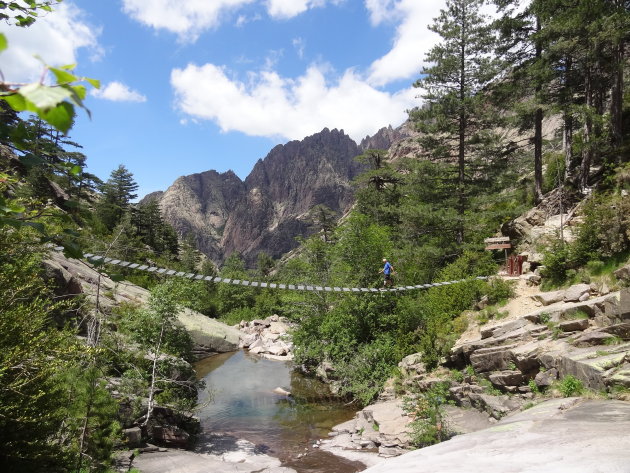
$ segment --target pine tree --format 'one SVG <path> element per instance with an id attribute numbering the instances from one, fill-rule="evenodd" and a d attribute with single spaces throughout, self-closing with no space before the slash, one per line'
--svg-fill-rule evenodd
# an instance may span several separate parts
<path id="1" fill-rule="evenodd" d="M 179 251 L 179 245 L 177 235 L 173 227 L 163 219 L 159 205 L 155 199 L 152 199 L 147 202 L 137 205 L 132 208 L 132 224 L 136 227 L 136 232 L 142 241 L 160 255 L 164 254 L 177 255 Z"/>
<path id="2" fill-rule="evenodd" d="M 122 164 L 111 173 L 110 177 L 101 189 L 102 195 L 99 203 L 97 207 L 97 212 L 99 217 L 105 226 L 111 231 L 121 220 L 123 216 L 130 207 L 130 202 L 137 197 L 138 184 L 134 181 L 133 174 Z"/>
<path id="3" fill-rule="evenodd" d="M 440 35 L 441 41 L 428 52 L 425 59 L 430 65 L 422 71 L 424 76 L 413 85 L 423 89 L 424 105 L 411 113 L 411 117 L 423 135 L 420 140 L 428 159 L 457 164 L 457 174 L 451 187 L 457 199 L 456 242 L 460 244 L 464 243 L 465 214 L 469 208 L 470 184 L 474 181 L 479 182 L 486 166 L 494 159 L 503 157 L 502 144 L 491 130 L 496 127 L 499 114 L 491 108 L 486 89 L 498 73 L 496 60 L 493 56 L 494 36 L 486 17 L 479 12 L 484 0 L 447 0 L 445 8 L 429 28 Z"/>

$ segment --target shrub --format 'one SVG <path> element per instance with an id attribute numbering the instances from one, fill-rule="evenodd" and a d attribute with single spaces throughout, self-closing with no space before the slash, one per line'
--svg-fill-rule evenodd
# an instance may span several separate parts
<path id="1" fill-rule="evenodd" d="M 495 304 L 504 304 L 509 299 L 514 296 L 514 283 L 511 281 L 507 281 L 501 278 L 493 278 L 488 281 L 487 288 L 488 303 L 492 305 Z"/>
<path id="2" fill-rule="evenodd" d="M 579 395 L 584 392 L 584 387 L 582 381 L 578 379 L 571 375 L 568 375 L 558 382 L 557 388 L 564 397 L 569 397 Z"/>
<path id="3" fill-rule="evenodd" d="M 361 404 L 366 405 L 373 401 L 381 390 L 384 383 L 393 373 L 397 360 L 395 353 L 394 345 L 390 339 L 378 339 L 371 343 L 363 345 L 357 350 L 356 355 L 346 362 L 339 362 L 336 367 L 336 376 L 340 382 L 341 387 L 339 393 L 343 395 L 349 395 L 358 400 Z"/>
<path id="4" fill-rule="evenodd" d="M 453 403 L 448 398 L 448 392 L 449 384 L 445 382 L 441 382 L 435 384 L 425 392 L 417 392 L 410 396 L 404 399 L 403 407 L 407 414 L 415 419 L 410 423 L 412 429 L 411 436 L 411 443 L 418 448 L 422 447 L 432 445 L 448 439 L 452 435 L 448 427 L 444 413 L 444 406 Z"/>

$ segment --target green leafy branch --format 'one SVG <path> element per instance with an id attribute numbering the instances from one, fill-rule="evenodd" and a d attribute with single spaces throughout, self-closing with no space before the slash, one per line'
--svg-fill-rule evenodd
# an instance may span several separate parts
<path id="1" fill-rule="evenodd" d="M 8 22 L 14 22 L 15 25 L 21 27 L 27 27 L 33 24 L 39 15 L 37 10 L 42 10 L 46 12 L 52 12 L 52 5 L 60 2 L 63 0 L 48 0 L 41 2 L 33 0 L 23 0 L 24 5 L 17 2 L 10 2 L 0 1 L 0 20 L 4 20 Z M 8 9 L 9 13 L 5 13 Z"/>
<path id="2" fill-rule="evenodd" d="M 27 111 L 35 113 L 43 120 L 50 124 L 56 129 L 65 133 L 71 128 L 75 114 L 75 107 L 84 108 L 90 117 L 90 112 L 83 103 L 87 94 L 87 89 L 81 82 L 86 82 L 96 88 L 100 88 L 100 82 L 95 79 L 77 76 L 73 72 L 76 65 L 74 64 L 57 67 L 52 67 L 45 64 L 42 78 L 39 82 L 24 84 L 13 84 L 4 81 L 0 82 L 0 98 L 6 101 L 11 108 L 18 112 Z M 0 33 L 0 52 L 4 51 L 8 45 L 6 37 Z M 55 79 L 55 83 L 51 85 L 44 84 L 44 79 L 50 71 Z"/>
<path id="3" fill-rule="evenodd" d="M 88 93 L 84 82 L 95 88 L 101 88 L 98 80 L 78 76 L 74 72 L 75 65 L 56 67 L 49 66 L 43 62 L 43 72 L 39 82 L 21 84 L 6 82 L 0 72 L 0 98 L 13 110 L 17 112 L 25 111 L 34 113 L 57 130 L 66 134 L 73 124 L 76 113 L 74 108 L 81 107 L 90 117 L 90 112 L 83 103 Z M 30 226 L 42 234 L 44 240 L 55 241 L 63 246 L 68 254 L 73 255 L 79 254 L 78 249 L 71 242 L 71 231 L 67 228 L 60 234 L 50 235 L 44 224 L 44 217 L 51 216 L 63 224 L 66 217 L 63 212 L 48 212 L 50 205 L 39 202 L 32 202 L 16 197 L 14 190 L 22 184 L 19 178 L 9 173 L 0 173 L 0 226 L 9 225 L 17 228 Z M 17 149 L 25 149 L 27 140 L 25 127 L 18 125 L 8 137 L 12 145 Z M 46 165 L 44 159 L 32 153 L 28 153 L 19 159 L 19 166 L 26 168 Z M 54 166 L 63 169 L 70 175 L 77 176 L 82 172 L 82 167 L 63 161 Z M 28 0 L 29 8 L 48 10 L 50 2 L 43 4 Z M 0 53 L 7 49 L 8 43 L 5 35 L 0 32 Z M 0 3 L 0 18 L 7 18 L 3 11 L 7 8 L 12 9 L 12 4 Z M 54 78 L 54 82 L 49 86 L 43 82 L 50 72 Z"/>

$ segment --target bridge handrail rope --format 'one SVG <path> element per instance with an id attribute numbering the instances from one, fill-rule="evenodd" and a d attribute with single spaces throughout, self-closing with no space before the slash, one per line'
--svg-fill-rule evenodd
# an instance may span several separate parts
<path id="1" fill-rule="evenodd" d="M 278 289 L 301 291 L 324 292 L 353 293 L 372 293 L 395 292 L 424 289 L 455 284 L 468 281 L 471 279 L 483 280 L 488 279 L 488 276 L 482 276 L 459 280 L 430 283 L 418 285 L 412 285 L 384 288 L 379 288 L 333 287 L 316 285 L 298 284 L 273 283 L 227 278 L 223 278 L 219 276 L 209 276 L 143 264 L 124 261 L 119 259 L 100 256 L 90 253 L 86 253 L 82 256 L 90 262 L 100 262 L 142 271 L 170 276 L 182 277 L 193 280 L 203 280 L 211 282 L 261 288 Z M 64 247 L 55 247 L 54 249 L 58 251 L 62 251 Z"/>

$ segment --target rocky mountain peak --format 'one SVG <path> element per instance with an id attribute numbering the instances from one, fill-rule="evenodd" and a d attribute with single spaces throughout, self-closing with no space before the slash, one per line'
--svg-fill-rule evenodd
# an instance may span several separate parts
<path id="1" fill-rule="evenodd" d="M 201 251 L 219 264 L 233 251 L 239 251 L 250 266 L 254 265 L 259 252 L 263 251 L 276 258 L 297 246 L 295 236 L 306 236 L 315 231 L 309 216 L 310 209 L 319 204 L 326 205 L 341 216 L 353 204 L 353 192 L 350 182 L 360 171 L 361 165 L 353 159 L 362 152 L 360 148 L 343 130 L 324 128 L 321 132 L 274 147 L 265 158 L 259 160 L 244 181 L 231 171 L 222 173 L 212 170 L 180 177 L 163 193 L 152 193 L 151 198 L 159 198 L 164 217 L 181 234 L 193 234 Z"/>

